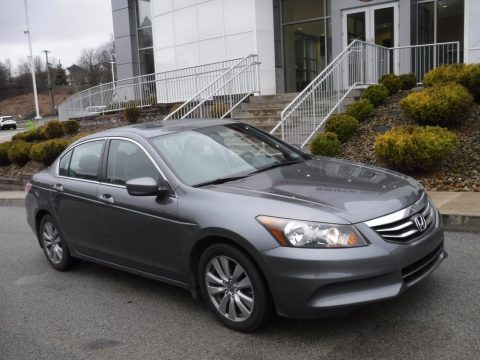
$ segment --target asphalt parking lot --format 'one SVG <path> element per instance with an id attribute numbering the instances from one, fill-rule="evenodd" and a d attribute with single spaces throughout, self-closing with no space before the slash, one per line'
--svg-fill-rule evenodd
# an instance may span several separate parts
<path id="1" fill-rule="evenodd" d="M 20 132 L 26 130 L 24 129 L 19 129 L 17 130 L 4 130 L 0 131 L 0 143 L 6 142 L 10 141 L 13 136 L 14 135 Z"/>
<path id="2" fill-rule="evenodd" d="M 480 352 L 480 235 L 465 233 L 446 233 L 446 245 L 449 257 L 432 276 L 406 293 L 398 299 L 365 307 L 346 317 L 322 320 L 302 321 L 277 318 L 267 327 L 253 334 L 241 334 L 226 329 L 217 322 L 201 301 L 193 300 L 188 292 L 175 287 L 89 263 L 82 263 L 70 272 L 61 273 L 51 269 L 26 223 L 23 207 L 0 207 L 0 360 L 41 359 L 303 359 L 478 359 Z"/>

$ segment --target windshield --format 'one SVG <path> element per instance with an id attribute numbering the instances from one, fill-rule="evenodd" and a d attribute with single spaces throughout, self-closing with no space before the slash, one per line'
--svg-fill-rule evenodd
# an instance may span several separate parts
<path id="1" fill-rule="evenodd" d="M 271 168 L 289 164 L 310 158 L 306 154 L 283 144 L 271 137 L 245 124 L 230 124 L 203 128 L 159 136 L 151 139 L 153 144 L 178 177 L 186 184 L 192 186 L 199 186 L 211 183 L 219 183 L 250 175 Z"/>

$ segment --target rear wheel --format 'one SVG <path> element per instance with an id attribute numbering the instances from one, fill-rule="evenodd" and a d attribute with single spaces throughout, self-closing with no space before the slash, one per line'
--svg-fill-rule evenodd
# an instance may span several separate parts
<path id="1" fill-rule="evenodd" d="M 217 244 L 210 247 L 202 254 L 199 265 L 200 285 L 203 297 L 214 314 L 223 324 L 234 330 L 246 332 L 253 331 L 267 322 L 271 318 L 273 304 L 266 285 L 255 265 L 243 252 L 231 246 L 223 244 Z"/>
<path id="2" fill-rule="evenodd" d="M 53 268 L 60 271 L 65 271 L 74 263 L 74 259 L 70 255 L 69 250 L 60 232 L 56 222 L 50 215 L 45 215 L 42 219 L 39 229 L 40 233 L 41 244 L 46 257 Z"/>

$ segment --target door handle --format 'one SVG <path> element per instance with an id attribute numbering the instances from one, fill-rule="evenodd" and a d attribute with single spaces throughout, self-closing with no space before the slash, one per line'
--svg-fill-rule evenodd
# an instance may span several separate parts
<path id="1" fill-rule="evenodd" d="M 100 200 L 107 203 L 114 204 L 114 198 L 109 194 L 103 194 L 98 197 L 99 199 Z"/>
<path id="2" fill-rule="evenodd" d="M 57 191 L 63 191 L 63 188 L 62 184 L 54 184 L 53 186 L 52 184 L 52 188 Z"/>

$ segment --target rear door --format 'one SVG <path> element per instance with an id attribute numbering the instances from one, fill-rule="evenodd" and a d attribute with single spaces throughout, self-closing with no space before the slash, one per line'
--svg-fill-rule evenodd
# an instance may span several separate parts
<path id="1" fill-rule="evenodd" d="M 106 257 L 108 261 L 138 270 L 181 281 L 181 263 L 179 234 L 179 226 L 176 220 L 177 208 L 177 199 L 174 195 L 165 197 L 147 196 L 130 196 L 126 190 L 125 183 L 133 178 L 150 177 L 158 180 L 163 176 L 153 160 L 139 143 L 125 138 L 111 139 L 106 157 L 105 177 L 99 187 L 98 194 L 103 200 L 103 204 L 100 208 L 100 218 L 106 251 Z"/>
<path id="2" fill-rule="evenodd" d="M 88 256 L 98 257 L 100 253 L 100 223 L 98 215 L 99 202 L 97 198 L 97 193 L 99 185 L 100 167 L 103 150 L 106 140 L 100 139 L 79 144 L 60 159 L 55 184 L 52 185 L 52 201 L 55 213 L 68 243 L 75 251 Z"/>

